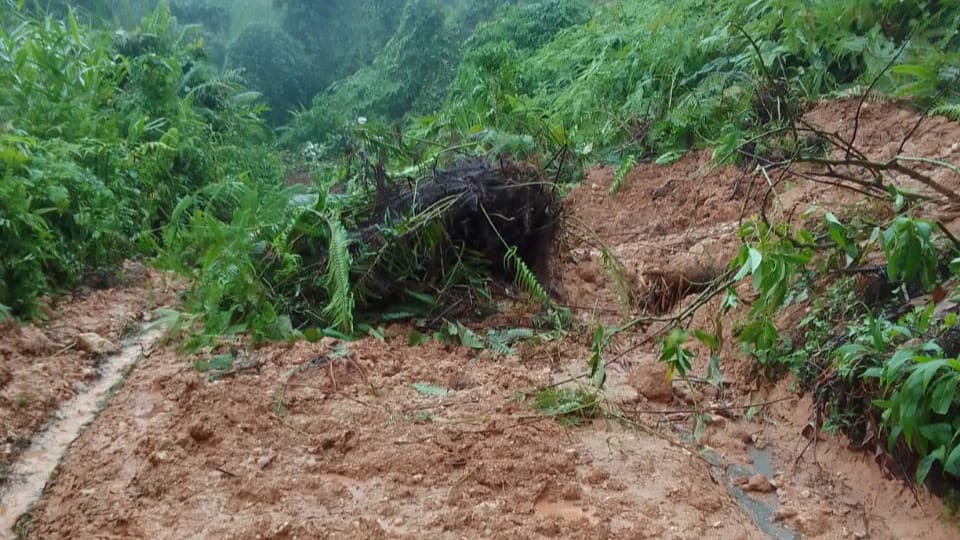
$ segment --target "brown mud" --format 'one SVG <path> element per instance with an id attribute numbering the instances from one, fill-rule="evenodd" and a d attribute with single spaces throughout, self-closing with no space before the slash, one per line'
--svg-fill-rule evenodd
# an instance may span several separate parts
<path id="1" fill-rule="evenodd" d="M 138 264 L 125 266 L 123 280 L 118 287 L 96 291 L 83 291 L 44 308 L 49 321 L 20 327 L 12 322 L 0 323 L 0 451 L 0 490 L 6 479 L 4 473 L 64 402 L 74 397 L 99 377 L 99 360 L 125 337 L 138 331 L 151 310 L 172 303 L 175 290 L 165 277 Z"/>
<path id="2" fill-rule="evenodd" d="M 131 373 L 94 423 L 77 438 L 40 501 L 18 525 L 23 538 L 717 538 L 898 538 L 951 539 L 960 535 L 937 499 L 886 476 L 868 455 L 851 450 L 843 437 L 823 437 L 813 450 L 804 435 L 811 403 L 792 394 L 789 381 L 770 387 L 759 384 L 754 367 L 729 343 L 721 354 L 726 389 L 722 397 L 705 385 L 670 383 L 655 356 L 657 323 L 642 327 L 610 355 L 604 407 L 620 416 L 567 427 L 534 411 L 529 398 L 534 389 L 583 373 L 589 354 L 588 329 L 597 319 L 610 323 L 637 315 L 654 278 L 682 268 L 688 275 L 721 271 L 738 245 L 736 234 L 741 216 L 756 211 L 756 197 L 748 197 L 751 175 L 734 167 L 714 168 L 707 152 L 696 152 L 668 167 L 638 164 L 615 197 L 607 194 L 614 170 L 595 168 L 565 202 L 568 220 L 552 259 L 552 290 L 585 328 L 553 341 L 520 345 L 516 355 L 506 357 L 433 343 L 408 348 L 405 328 L 389 328 L 387 339 L 266 346 L 248 353 L 241 369 L 213 382 L 170 348 L 158 350 Z M 857 143 L 877 160 L 915 124 L 916 115 L 883 103 L 866 104 Z M 31 392 L 47 397 L 81 379 L 88 357 L 72 349 L 54 357 L 66 338 L 50 337 L 55 344 L 28 358 L 55 358 Z M 960 124 L 929 118 L 918 130 L 909 153 L 960 163 Z M 832 187 L 797 180 L 780 194 L 778 213 L 799 215 L 811 206 L 853 204 L 859 199 Z M 820 103 L 807 117 L 829 129 L 847 129 L 857 102 Z M 0 364 L 3 428 L 19 414 L 9 380 L 23 381 L 21 361 Z M 691 402 L 717 409 L 702 439 L 704 453 L 690 452 Z M 74 313 L 104 318 L 108 308 L 136 314 L 143 304 L 105 299 L 117 303 L 64 306 L 61 322 Z M 18 424 L 18 437 L 29 438 L 64 398 L 52 397 L 49 407 L 35 410 L 36 422 Z M 33 340 L 3 337 L 0 350 L 22 360 Z M 600 243 L 622 263 L 621 278 L 611 281 Z M 673 310 L 689 305 L 692 291 L 679 287 Z M 941 182 L 957 190 L 960 180 L 935 171 Z M 771 512 L 763 520 L 749 510 L 753 501 Z M 710 324 L 710 304 L 695 318 L 695 324 Z"/>

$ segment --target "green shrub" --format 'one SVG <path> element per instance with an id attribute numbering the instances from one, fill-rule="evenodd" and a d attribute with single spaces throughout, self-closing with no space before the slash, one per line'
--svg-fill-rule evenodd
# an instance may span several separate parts
<path id="1" fill-rule="evenodd" d="M 17 23 L 0 32 L 0 56 L 11 59 L 0 67 L 0 197 L 0 311 L 24 318 L 34 315 L 37 296 L 70 290 L 91 274 L 111 273 L 124 258 L 156 253 L 160 229 L 180 197 L 228 174 L 253 170 L 254 145 L 270 141 L 257 115 L 259 108 L 231 79 L 218 77 L 204 62 L 203 50 L 190 31 L 176 26 L 163 4 L 134 32 L 106 33 L 82 25 L 70 15 L 64 20 L 36 18 L 16 9 L 6 14 Z"/>

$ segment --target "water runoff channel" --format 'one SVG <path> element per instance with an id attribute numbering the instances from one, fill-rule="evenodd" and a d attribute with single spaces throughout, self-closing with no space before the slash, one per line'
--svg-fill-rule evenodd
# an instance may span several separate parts
<path id="1" fill-rule="evenodd" d="M 53 415 L 46 426 L 33 440 L 29 448 L 23 452 L 10 469 L 6 486 L 0 489 L 0 538 L 17 539 L 20 520 L 29 514 L 34 504 L 42 497 L 44 489 L 55 473 L 70 447 L 85 427 L 93 421 L 106 404 L 115 388 L 138 362 L 150 356 L 153 347 L 163 334 L 161 329 L 145 325 L 135 337 L 129 338 L 122 343 L 119 352 L 103 356 L 99 363 L 99 378 L 84 388 Z"/>

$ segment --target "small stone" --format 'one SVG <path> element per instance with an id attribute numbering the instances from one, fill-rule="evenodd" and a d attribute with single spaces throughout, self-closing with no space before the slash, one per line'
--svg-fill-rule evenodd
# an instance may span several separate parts
<path id="1" fill-rule="evenodd" d="M 768 493 L 773 492 L 774 488 L 770 483 L 768 479 L 762 474 L 758 473 L 747 479 L 743 486 L 743 491 L 748 492 Z"/>
<path id="2" fill-rule="evenodd" d="M 565 501 L 573 501 L 580 500 L 583 496 L 583 487 L 579 484 L 570 484 L 563 489 L 561 493 L 561 499 Z"/>
<path id="3" fill-rule="evenodd" d="M 424 474 L 417 473 L 412 476 L 412 479 L 414 483 L 418 483 L 422 482 L 424 478 Z"/>
<path id="4" fill-rule="evenodd" d="M 783 507 L 775 512 L 772 518 L 773 522 L 782 522 L 797 516 L 797 511 L 791 508 Z"/>
<path id="5" fill-rule="evenodd" d="M 163 450 L 156 452 L 150 456 L 150 461 L 153 465 L 157 465 L 163 463 L 169 463 L 173 461 L 173 459 L 169 452 Z"/>
<path id="6" fill-rule="evenodd" d="M 810 498 L 811 494 L 812 493 L 808 490 L 802 490 L 800 493 L 800 497 L 806 499 Z"/>
<path id="7" fill-rule="evenodd" d="M 132 261 L 123 264 L 123 283 L 130 285 L 135 285 L 145 283 L 147 276 L 147 269 L 145 265 L 139 262 Z"/>
<path id="8" fill-rule="evenodd" d="M 199 443 L 209 440 L 213 435 L 213 430 L 204 422 L 199 422 L 189 427 L 188 433 L 193 440 Z"/>
<path id="9" fill-rule="evenodd" d="M 95 333 L 81 333 L 76 336 L 76 342 L 77 348 L 81 350 L 97 356 L 102 355 L 113 354 L 119 351 L 119 346 Z"/>
<path id="10" fill-rule="evenodd" d="M 586 480 L 589 484 L 594 485 L 599 485 L 610 478 L 610 474 L 606 469 L 595 468 L 588 474 Z"/>

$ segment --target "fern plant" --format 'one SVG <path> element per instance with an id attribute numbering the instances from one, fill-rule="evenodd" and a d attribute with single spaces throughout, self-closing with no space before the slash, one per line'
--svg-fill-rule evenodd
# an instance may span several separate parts
<path id="1" fill-rule="evenodd" d="M 514 272 L 515 282 L 518 287 L 536 300 L 549 306 L 552 301 L 547 292 L 536 276 L 518 254 L 518 250 L 516 246 L 509 246 L 504 257 L 504 263 L 507 268 L 512 268 Z"/>
<path id="2" fill-rule="evenodd" d="M 944 116 L 955 122 L 960 122 L 960 103 L 953 103 L 951 104 L 946 104 L 940 105 L 931 109 L 930 114 Z"/>
<path id="3" fill-rule="evenodd" d="M 349 279 L 351 260 L 349 250 L 347 233 L 338 214 L 332 212 L 325 217 L 330 230 L 330 234 L 327 252 L 327 270 L 324 279 L 328 297 L 327 304 L 323 312 L 330 320 L 334 326 L 347 333 L 352 333 L 353 329 L 354 296 Z"/>
<path id="4" fill-rule="evenodd" d="M 634 155 L 628 155 L 623 161 L 617 169 L 615 173 L 610 187 L 608 191 L 609 195 L 614 195 L 619 191 L 626 176 L 629 175 L 637 163 L 636 159 Z"/>

